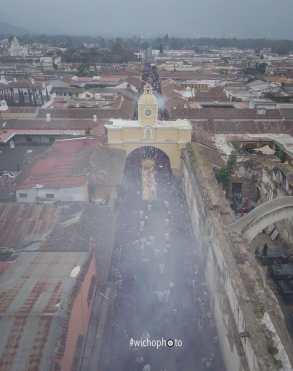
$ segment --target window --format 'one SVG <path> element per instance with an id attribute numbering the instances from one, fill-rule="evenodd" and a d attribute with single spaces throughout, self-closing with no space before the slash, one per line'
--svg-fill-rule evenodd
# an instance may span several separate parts
<path id="1" fill-rule="evenodd" d="M 19 197 L 22 198 L 27 198 L 27 193 L 19 193 Z"/>
<path id="2" fill-rule="evenodd" d="M 46 198 L 49 199 L 54 199 L 55 197 L 55 195 L 53 194 L 46 194 Z"/>

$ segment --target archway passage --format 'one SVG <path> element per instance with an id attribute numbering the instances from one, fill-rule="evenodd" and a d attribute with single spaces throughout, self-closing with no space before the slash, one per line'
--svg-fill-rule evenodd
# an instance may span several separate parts
<path id="1" fill-rule="evenodd" d="M 241 234 L 250 242 L 260 233 L 266 228 L 270 225 L 285 219 L 293 217 L 293 196 L 286 196 L 288 197 L 283 197 L 266 202 L 257 207 L 246 215 L 237 220 L 236 222 L 230 225 L 230 229 L 233 231 Z"/>
<path id="2" fill-rule="evenodd" d="M 136 149 L 129 153 L 128 158 L 127 156 L 126 168 L 128 168 L 134 165 L 140 165 L 142 160 L 149 159 L 151 159 L 155 161 L 157 170 L 158 169 L 165 169 L 165 171 L 167 171 L 171 172 L 171 167 L 169 158 L 167 154 L 158 148 L 157 148 L 153 146 L 144 146 Z"/>
<path id="3" fill-rule="evenodd" d="M 163 151 L 158 148 L 151 146 L 143 146 L 145 147 L 140 147 L 130 152 L 127 158 L 126 165 L 126 173 L 127 175 L 135 170 L 140 172 L 141 170 L 142 161 L 148 159 L 154 161 L 155 165 L 155 170 L 158 171 L 163 172 L 167 174 L 171 174 L 172 173 L 170 161 L 168 156 Z"/>
<path id="4" fill-rule="evenodd" d="M 143 146 L 145 147 L 140 147 L 134 150 L 129 154 L 126 162 L 125 173 L 126 177 L 131 180 L 135 187 L 138 187 L 141 191 L 142 199 L 144 192 L 144 183 L 148 183 L 148 179 L 145 179 L 145 173 L 150 174 L 150 171 L 145 171 L 147 166 L 148 168 L 151 163 L 151 171 L 154 174 L 149 177 L 153 179 L 153 186 L 158 189 L 154 192 L 156 193 L 161 189 L 161 185 L 169 183 L 172 177 L 172 173 L 170 161 L 168 156 L 161 150 L 155 147 L 151 146 Z"/>

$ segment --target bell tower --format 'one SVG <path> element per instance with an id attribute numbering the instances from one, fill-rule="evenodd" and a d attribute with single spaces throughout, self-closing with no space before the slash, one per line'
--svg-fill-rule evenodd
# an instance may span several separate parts
<path id="1" fill-rule="evenodd" d="M 145 126 L 153 125 L 157 123 L 158 119 L 159 108 L 157 99 L 153 93 L 153 91 L 151 85 L 147 84 L 146 84 L 144 88 L 144 92 L 140 97 L 138 101 L 138 120 L 140 125 Z"/>

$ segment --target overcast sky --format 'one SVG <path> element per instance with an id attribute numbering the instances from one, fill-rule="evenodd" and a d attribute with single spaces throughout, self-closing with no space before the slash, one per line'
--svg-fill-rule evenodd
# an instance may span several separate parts
<path id="1" fill-rule="evenodd" d="M 286 38 L 293 39 L 293 0 L 151 0 L 145 1 L 137 0 L 5 0 L 0 0 L 0 20 L 40 33 L 61 33 L 74 34 L 127 36 L 131 35 L 154 36 L 168 33 L 173 36 L 184 36 L 249 37 Z"/>

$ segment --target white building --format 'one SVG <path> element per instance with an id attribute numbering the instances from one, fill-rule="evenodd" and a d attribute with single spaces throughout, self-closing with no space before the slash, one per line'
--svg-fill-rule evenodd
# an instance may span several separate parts
<path id="1" fill-rule="evenodd" d="M 25 46 L 21 46 L 17 38 L 16 37 L 12 37 L 14 38 L 10 41 L 10 47 L 9 45 L 8 51 L 9 55 L 13 57 L 27 57 L 29 53 L 28 52 L 28 48 Z"/>

